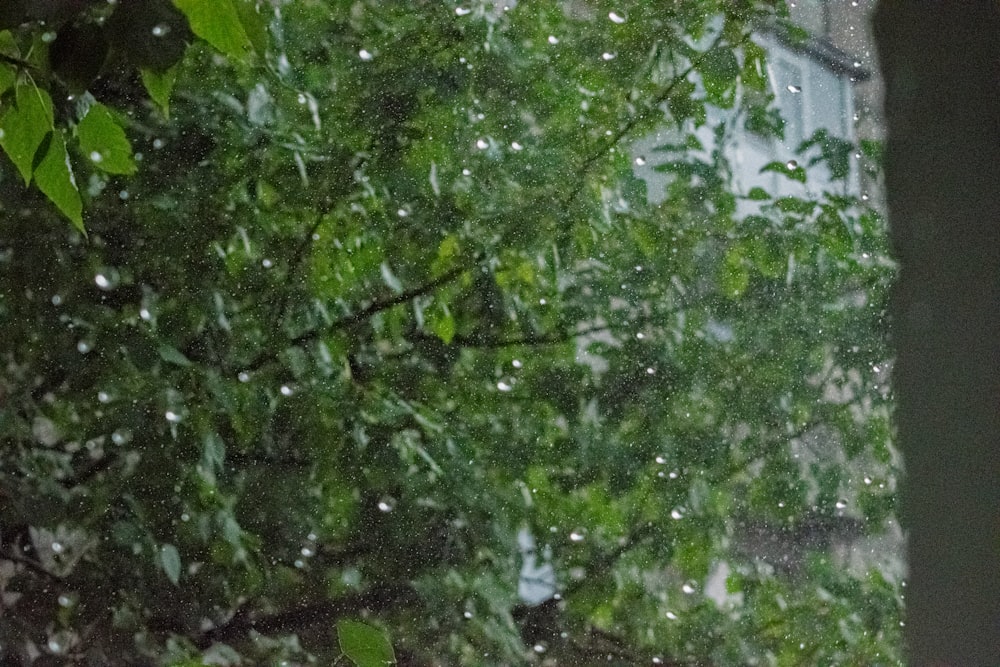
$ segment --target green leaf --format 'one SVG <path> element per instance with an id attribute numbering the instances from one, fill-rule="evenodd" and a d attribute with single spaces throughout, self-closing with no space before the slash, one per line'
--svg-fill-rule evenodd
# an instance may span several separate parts
<path id="1" fill-rule="evenodd" d="M 180 366 L 192 366 L 191 361 L 177 349 L 168 345 L 161 345 L 159 348 L 159 356 L 165 361 Z"/>
<path id="2" fill-rule="evenodd" d="M 255 51 L 261 56 L 265 54 L 268 43 L 268 15 L 261 11 L 261 5 L 255 2 L 246 0 L 236 0 L 234 4 L 245 32 Z M 268 8 L 269 4 L 264 3 L 263 7 Z"/>
<path id="3" fill-rule="evenodd" d="M 235 4 L 241 0 L 174 0 L 174 5 L 185 14 L 192 31 L 222 53 L 240 59 L 246 59 L 254 47 L 241 19 L 240 13 Z"/>
<path id="4" fill-rule="evenodd" d="M 16 79 L 16 73 L 13 67 L 4 63 L 0 63 L 0 96 L 15 85 Z"/>
<path id="5" fill-rule="evenodd" d="M 177 64 L 161 72 L 150 68 L 141 68 L 141 79 L 153 102 L 157 104 L 165 116 L 169 118 L 170 106 L 170 96 L 177 77 Z"/>
<path id="6" fill-rule="evenodd" d="M 34 172 L 36 185 L 74 225 L 80 232 L 85 232 L 82 217 L 82 203 L 69 160 L 62 132 L 57 130 L 48 133 L 46 152 Z"/>
<path id="7" fill-rule="evenodd" d="M 771 195 L 767 191 L 762 188 L 758 187 L 753 187 L 748 193 L 745 198 L 756 201 L 762 201 L 770 199 Z"/>
<path id="8" fill-rule="evenodd" d="M 731 100 L 728 93 L 732 91 L 740 71 L 738 60 L 732 50 L 724 47 L 715 47 L 706 52 L 702 58 L 699 68 L 708 99 L 719 106 L 726 107 L 730 106 Z"/>
<path id="9" fill-rule="evenodd" d="M 805 169 L 794 161 L 790 161 L 786 163 L 778 161 L 773 161 L 761 168 L 760 173 L 771 172 L 776 172 L 790 179 L 804 183 L 806 182 L 806 174 Z"/>
<path id="10" fill-rule="evenodd" d="M 177 548 L 171 544 L 163 544 L 160 549 L 159 554 L 159 562 L 169 580 L 175 585 L 178 585 L 181 572 L 181 560 Z"/>
<path id="11" fill-rule="evenodd" d="M 736 246 L 727 251 L 720 271 L 719 280 L 722 291 L 728 296 L 735 298 L 743 294 L 748 286 L 750 275 L 743 256 L 742 247 Z"/>
<path id="12" fill-rule="evenodd" d="M 339 646 L 344 655 L 358 667 L 382 667 L 396 663 L 393 646 L 383 631 L 369 625 L 356 621 L 344 620 L 337 623 L 337 630 Z"/>
<path id="13" fill-rule="evenodd" d="M 425 321 L 432 332 L 445 344 L 450 344 L 453 339 L 456 332 L 456 324 L 455 319 L 447 305 L 436 298 L 432 308 L 425 312 Z"/>
<path id="14" fill-rule="evenodd" d="M 53 128 L 53 110 L 51 98 L 46 91 L 38 88 L 31 82 L 17 84 L 15 95 L 15 104 L 7 109 L 0 118 L 0 144 L 19 172 L 27 185 L 31 181 L 32 169 L 37 151 L 48 134 Z"/>
<path id="15" fill-rule="evenodd" d="M 132 157 L 131 145 L 122 128 L 115 120 L 109 109 L 99 102 L 94 102 L 77 127 L 77 134 L 81 149 L 95 167 L 107 173 L 131 175 L 135 173 L 136 165 Z"/>

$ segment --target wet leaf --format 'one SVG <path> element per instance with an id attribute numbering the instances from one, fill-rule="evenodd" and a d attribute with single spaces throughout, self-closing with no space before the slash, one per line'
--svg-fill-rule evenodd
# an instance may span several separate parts
<path id="1" fill-rule="evenodd" d="M 372 626 L 356 621 L 344 620 L 337 623 L 337 631 L 339 646 L 344 655 L 358 667 L 382 667 L 396 663 L 393 647 L 384 632 Z"/>

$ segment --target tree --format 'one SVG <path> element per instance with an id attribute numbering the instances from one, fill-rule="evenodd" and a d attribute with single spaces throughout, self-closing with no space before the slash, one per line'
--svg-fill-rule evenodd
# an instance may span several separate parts
<path id="1" fill-rule="evenodd" d="M 894 250 L 901 268 L 894 301 L 894 329 L 898 360 L 897 380 L 899 437 L 905 453 L 904 515 L 910 532 L 907 642 L 912 665 L 986 665 L 1000 662 L 1000 576 L 995 565 L 1000 559 L 996 512 L 1000 504 L 1000 465 L 996 442 L 1000 435 L 996 298 L 1000 287 L 997 220 L 1000 202 L 992 185 L 999 177 L 996 152 L 1000 106 L 992 90 L 998 77 L 1000 14 L 993 3 L 928 8 L 910 3 L 882 3 L 875 21 L 887 87 L 887 180 Z"/>
<path id="2" fill-rule="evenodd" d="M 8 662 L 135 664 L 333 661 L 353 642 L 333 632 L 357 620 L 386 629 L 401 664 L 513 664 L 550 659 L 566 664 L 890 663 L 899 659 L 899 583 L 876 568 L 842 568 L 824 547 L 857 530 L 878 533 L 893 514 L 892 452 L 882 375 L 885 284 L 891 274 L 881 218 L 851 197 L 828 194 L 811 199 L 732 192 L 724 152 L 694 136 L 710 105 L 758 117 L 768 103 L 763 53 L 750 36 L 784 16 L 777 4 L 692 1 L 667 5 L 463 5 L 314 2 L 263 4 L 177 2 L 176 34 L 201 36 L 168 71 L 177 81 L 168 112 L 156 77 L 104 69 L 81 97 L 91 110 L 55 109 L 42 130 L 71 154 L 88 234 L 58 223 L 60 203 L 39 181 L 41 165 L 15 156 L 2 172 L 2 336 L 8 343 L 2 379 L 1 647 Z M 664 203 L 650 205 L 627 146 L 635 137 L 666 122 L 678 127 Z M 137 168 L 128 176 L 89 163 L 83 124 L 96 107 L 122 128 Z M 267 19 L 270 43 L 243 62 L 205 26 L 234 25 L 250 9 Z M 517 595 L 528 535 L 555 576 L 557 596 L 533 607 Z M 48 90 L 19 53 L 8 50 L 5 108 L 23 112 L 22 91 Z M 43 51 L 43 26 L 30 20 L 3 34 Z M 112 20 L 124 6 L 75 15 L 74 21 Z M 709 575 L 721 573 L 728 594 L 703 590 Z M 762 552 L 760 539 L 779 546 L 778 558 Z M 39 190 L 23 186 L 26 163 Z"/>

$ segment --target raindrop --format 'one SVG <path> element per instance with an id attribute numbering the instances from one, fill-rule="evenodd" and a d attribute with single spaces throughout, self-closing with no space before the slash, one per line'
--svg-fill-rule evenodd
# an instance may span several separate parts
<path id="1" fill-rule="evenodd" d="M 92 151 L 89 155 L 90 160 L 95 163 L 99 163 L 103 160 L 103 156 L 100 152 L 96 151 Z"/>
<path id="2" fill-rule="evenodd" d="M 88 353 L 91 349 L 91 344 L 84 340 L 80 340 L 77 344 L 77 349 L 79 353 L 84 354 Z"/>
<path id="3" fill-rule="evenodd" d="M 513 389 L 512 385 L 511 385 L 504 381 L 499 381 L 496 386 L 499 391 L 504 392 L 508 392 Z"/>
<path id="4" fill-rule="evenodd" d="M 608 13 L 608 17 L 612 22 L 617 24 L 621 24 L 625 23 L 626 19 L 625 17 L 620 15 L 613 11 Z"/>
<path id="5" fill-rule="evenodd" d="M 511 148 L 515 151 L 519 151 L 523 150 L 524 146 L 518 142 L 516 141 L 515 141 L 511 143 Z"/>
<path id="6" fill-rule="evenodd" d="M 118 429 L 113 432 L 111 436 L 112 442 L 117 445 L 122 445 L 126 443 L 131 440 L 131 432 L 125 429 Z"/>
<path id="7" fill-rule="evenodd" d="M 163 139 L 159 138 L 157 138 L 153 140 L 152 145 L 154 149 L 159 149 L 163 147 L 164 143 Z"/>
<path id="8" fill-rule="evenodd" d="M 787 169 L 792 170 L 796 170 L 794 169 L 798 168 L 798 164 L 796 160 L 789 160 L 786 164 Z"/>
<path id="9" fill-rule="evenodd" d="M 861 197 L 862 201 L 868 201 L 869 199 L 869 195 L 865 194 L 864 193 Z"/>
<path id="10" fill-rule="evenodd" d="M 682 592 L 686 594 L 690 595 L 695 593 L 697 589 L 696 583 L 692 580 L 689 580 L 682 585 Z"/>
<path id="11" fill-rule="evenodd" d="M 677 479 L 678 477 L 678 472 L 676 471 L 671 471 L 668 475 L 670 479 Z"/>
<path id="12" fill-rule="evenodd" d="M 862 65 L 861 61 L 855 61 L 854 60 L 853 65 L 855 68 L 860 68 Z"/>
<path id="13" fill-rule="evenodd" d="M 263 267 L 263 268 L 268 269 L 273 267 L 273 262 L 272 260 L 268 258 L 264 258 L 261 263 Z"/>
<path id="14" fill-rule="evenodd" d="M 121 190 L 119 193 L 119 198 L 123 201 L 128 200 L 130 196 L 130 194 L 128 190 Z"/>
<path id="15" fill-rule="evenodd" d="M 152 28 L 152 32 L 153 36 L 158 37 L 162 37 L 170 32 L 170 27 L 165 24 L 157 24 Z"/>
<path id="16" fill-rule="evenodd" d="M 455 14 L 459 16 L 464 16 L 470 14 L 472 10 L 468 8 L 460 7 L 456 7 Z"/>
<path id="17" fill-rule="evenodd" d="M 56 294 L 51 297 L 51 302 L 53 306 L 57 306 L 61 305 L 63 301 L 63 297 L 60 294 Z"/>
<path id="18" fill-rule="evenodd" d="M 100 289 L 107 290 L 111 289 L 113 287 L 113 283 L 111 279 L 107 276 L 102 273 L 98 273 L 95 277 L 94 282 Z"/>
<path id="19" fill-rule="evenodd" d="M 146 308 L 141 308 L 139 312 L 140 318 L 145 321 L 149 321 L 152 319 L 152 315 L 150 311 Z"/>
<path id="20" fill-rule="evenodd" d="M 476 147 L 481 150 L 487 149 L 489 145 L 488 143 L 485 139 L 481 138 L 476 141 Z"/>
<path id="21" fill-rule="evenodd" d="M 554 45 L 559 44 L 559 40 L 556 36 L 552 35 L 551 34 L 548 38 L 548 40 L 549 44 Z"/>
<path id="22" fill-rule="evenodd" d="M 585 533 L 581 530 L 576 530 L 570 533 L 569 537 L 572 542 L 579 542 L 583 541 L 585 537 Z"/>
<path id="23" fill-rule="evenodd" d="M 471 172 L 472 173 L 469 169 L 465 168 L 463 168 L 461 173 L 462 173 L 463 176 L 471 176 Z"/>
<path id="24" fill-rule="evenodd" d="M 642 340 L 646 337 L 645 336 L 642 332 L 638 332 L 635 336 L 637 340 Z"/>
<path id="25" fill-rule="evenodd" d="M 651 367 L 647 367 L 646 370 L 647 375 L 655 375 L 655 369 Z"/>
<path id="26" fill-rule="evenodd" d="M 658 657 L 653 657 L 652 660 L 652 664 L 656 665 L 660 665 L 664 663 L 663 662 L 662 658 Z"/>
<path id="27" fill-rule="evenodd" d="M 473 618 L 473 613 L 470 611 L 466 611 L 462 614 L 464 618 L 469 619 Z"/>
<path id="28" fill-rule="evenodd" d="M 56 33 L 51 31 L 47 31 L 41 35 L 42 42 L 47 44 L 53 42 L 56 37 Z"/>
<path id="29" fill-rule="evenodd" d="M 104 391 L 99 391 L 97 395 L 98 401 L 101 403 L 108 403 L 111 399 L 110 394 Z"/>
<path id="30" fill-rule="evenodd" d="M 847 501 L 843 499 L 839 499 L 835 504 L 836 508 L 841 510 L 846 508 L 847 506 Z"/>
<path id="31" fill-rule="evenodd" d="M 238 380 L 243 383 L 249 382 L 250 378 L 250 374 L 246 371 L 242 371 L 237 376 Z"/>
<path id="32" fill-rule="evenodd" d="M 539 301 L 539 305 L 543 305 L 543 306 L 547 304 L 547 300 L 544 298 L 540 298 Z"/>
<path id="33" fill-rule="evenodd" d="M 63 651 L 62 646 L 59 641 L 54 638 L 48 639 L 47 645 L 48 649 L 53 653 L 59 654 Z"/>
<path id="34" fill-rule="evenodd" d="M 303 560 L 299 559 L 298 559 L 294 561 L 294 566 L 299 569 L 303 568 L 305 564 Z"/>
<path id="35" fill-rule="evenodd" d="M 70 597 L 64 594 L 60 594 L 57 599 L 59 605 L 63 607 L 69 607 L 72 601 Z"/>
<path id="36" fill-rule="evenodd" d="M 615 54 L 608 52 L 603 52 L 601 58 L 605 61 L 609 61 L 614 59 L 615 58 Z"/>
<path id="37" fill-rule="evenodd" d="M 546 651 L 546 647 L 539 643 L 533 646 L 533 651 L 540 654 L 545 652 Z"/>
<path id="38" fill-rule="evenodd" d="M 667 462 L 667 458 L 665 456 L 661 455 L 657 455 L 655 458 L 655 462 L 658 464 L 662 465 L 666 463 Z"/>
<path id="39" fill-rule="evenodd" d="M 646 160 L 644 156 L 639 156 L 634 159 L 634 164 L 638 166 L 643 166 L 646 164 Z"/>
<path id="40" fill-rule="evenodd" d="M 523 364 L 520 360 L 516 359 L 515 359 L 511 362 L 513 367 L 518 369 L 522 368 Z"/>
<path id="41" fill-rule="evenodd" d="M 283 396 L 288 397 L 293 395 L 294 391 L 289 385 L 282 385 L 280 388 L 280 392 Z"/>
<path id="42" fill-rule="evenodd" d="M 677 614 L 671 611 L 667 611 L 665 615 L 667 619 L 672 620 L 677 620 L 678 618 Z"/>
<path id="43" fill-rule="evenodd" d="M 371 61 L 374 57 L 372 53 L 366 49 L 362 49 L 357 53 L 362 61 Z"/>
<path id="44" fill-rule="evenodd" d="M 51 545 L 51 549 L 53 553 L 58 554 L 63 553 L 64 549 L 64 545 L 57 541 L 53 541 Z"/>
<path id="45" fill-rule="evenodd" d="M 401 218 L 406 218 L 409 214 L 407 210 L 403 208 L 399 208 L 397 211 L 397 216 Z"/>
<path id="46" fill-rule="evenodd" d="M 187 522 L 191 519 L 189 514 L 185 512 L 186 513 L 182 513 L 180 518 L 183 522 Z"/>
<path id="47" fill-rule="evenodd" d="M 684 514 L 681 508 L 674 508 L 670 514 L 671 518 L 675 520 L 679 520 L 683 518 Z"/>
<path id="48" fill-rule="evenodd" d="M 314 555 L 313 549 L 309 547 L 303 547 L 300 551 L 301 555 L 306 558 L 311 557 Z"/>
<path id="49" fill-rule="evenodd" d="M 174 424 L 179 423 L 182 419 L 181 415 L 173 411 L 169 410 L 165 412 L 165 419 L 169 422 Z"/>
<path id="50" fill-rule="evenodd" d="M 870 477 L 866 475 L 863 480 L 865 485 L 870 485 L 873 483 L 873 479 Z"/>
<path id="51" fill-rule="evenodd" d="M 376 504 L 379 510 L 384 513 L 392 512 L 395 506 L 395 502 L 392 498 L 388 497 L 384 497 Z"/>
<path id="52" fill-rule="evenodd" d="M 299 93 L 297 96 L 297 100 L 299 104 L 304 104 L 307 102 L 307 98 L 304 93 Z"/>
<path id="53" fill-rule="evenodd" d="M 797 85 L 789 84 L 786 88 L 789 92 L 795 94 L 803 92 L 801 87 Z"/>

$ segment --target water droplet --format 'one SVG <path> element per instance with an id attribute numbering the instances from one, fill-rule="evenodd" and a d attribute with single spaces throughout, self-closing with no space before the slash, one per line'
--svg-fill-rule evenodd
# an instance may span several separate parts
<path id="1" fill-rule="evenodd" d="M 130 431 L 126 429 L 117 429 L 112 433 L 111 438 L 112 442 L 117 445 L 121 445 L 125 444 L 130 441 L 132 436 Z"/>
<path id="2" fill-rule="evenodd" d="M 853 65 L 855 68 L 859 68 L 862 66 L 862 62 L 860 61 L 855 61 L 854 60 Z"/>
<path id="3" fill-rule="evenodd" d="M 580 542 L 584 540 L 585 536 L 585 532 L 581 530 L 576 530 L 570 533 L 569 537 L 572 542 Z"/>
<path id="4" fill-rule="evenodd" d="M 407 210 L 403 208 L 399 208 L 397 211 L 397 216 L 401 218 L 406 218 L 409 214 Z"/>
<path id="5" fill-rule="evenodd" d="M 665 456 L 661 455 L 657 455 L 655 458 L 655 462 L 658 464 L 662 465 L 666 463 L 667 462 L 667 458 Z"/>
<path id="6" fill-rule="evenodd" d="M 150 311 L 146 308 L 141 308 L 139 312 L 140 318 L 145 321 L 149 321 L 152 319 L 152 315 Z"/>
<path id="7" fill-rule="evenodd" d="M 377 507 L 381 512 L 386 513 L 392 512 L 395 506 L 395 501 L 390 497 L 384 497 L 377 503 Z"/>
<path id="8" fill-rule="evenodd" d="M 464 16 L 470 14 L 472 10 L 468 8 L 460 7 L 456 7 L 455 14 L 459 16 Z"/>
<path id="9" fill-rule="evenodd" d="M 520 360 L 516 359 L 514 359 L 511 363 L 514 368 L 518 369 L 522 368 L 523 364 Z"/>
<path id="10" fill-rule="evenodd" d="M 94 282 L 100 289 L 107 290 L 111 289 L 113 286 L 113 282 L 109 277 L 102 273 L 98 273 L 95 277 Z"/>
<path id="11" fill-rule="evenodd" d="M 166 420 L 171 423 L 178 423 L 182 420 L 182 416 L 180 414 L 170 410 L 167 410 L 164 415 Z"/>
<path id="12" fill-rule="evenodd" d="M 668 476 L 671 479 L 677 479 L 679 475 L 677 471 L 671 471 Z"/>
<path id="13" fill-rule="evenodd" d="M 292 396 L 294 392 L 293 388 L 288 385 L 282 385 L 279 390 L 282 395 L 287 397 Z"/>
<path id="14" fill-rule="evenodd" d="M 57 599 L 59 605 L 63 607 L 68 607 L 71 605 L 72 601 L 70 597 L 64 594 L 60 594 Z"/>
<path id="15" fill-rule="evenodd" d="M 684 514 L 682 508 L 674 508 L 670 514 L 671 518 L 675 520 L 679 520 L 683 518 Z"/>
<path id="16" fill-rule="evenodd" d="M 54 638 L 48 639 L 47 645 L 48 649 L 53 653 L 58 654 L 62 652 L 62 646 L 59 641 Z"/>
<path id="17" fill-rule="evenodd" d="M 863 480 L 864 484 L 866 485 L 870 485 L 873 483 L 873 479 L 870 477 L 866 475 Z"/>
<path id="18" fill-rule="evenodd" d="M 300 552 L 302 556 L 307 558 L 314 556 L 314 550 L 307 546 L 301 548 Z"/>
<path id="19" fill-rule="evenodd" d="M 49 31 L 45 31 L 41 36 L 42 42 L 47 44 L 53 42 L 57 36 L 55 32 Z"/>
<path id="20" fill-rule="evenodd" d="M 643 340 L 645 337 L 644 333 L 640 332 L 639 332 L 635 334 L 636 339 L 641 340 Z"/>
<path id="21" fill-rule="evenodd" d="M 798 168 L 798 164 L 796 160 L 789 160 L 786 164 L 786 168 L 790 170 L 794 170 Z"/>
<path id="22" fill-rule="evenodd" d="M 508 392 L 513 389 L 512 385 L 511 385 L 504 381 L 499 381 L 496 386 L 499 391 L 504 392 Z"/>
<path id="23" fill-rule="evenodd" d="M 51 545 L 51 549 L 53 553 L 58 554 L 63 553 L 64 547 L 61 543 L 57 541 L 53 541 Z"/>
<path id="24" fill-rule="evenodd" d="M 161 149 L 164 145 L 164 143 L 163 139 L 159 138 L 155 138 L 152 143 L 153 148 L 159 150 L 157 149 Z"/>
<path id="25" fill-rule="evenodd" d="M 473 618 L 473 613 L 470 611 L 466 611 L 462 614 L 464 618 L 469 619 Z"/>
<path id="26" fill-rule="evenodd" d="M 88 353 L 91 349 L 90 343 L 84 340 L 80 340 L 77 344 L 77 349 L 79 353 L 84 354 Z"/>
<path id="27" fill-rule="evenodd" d="M 294 566 L 299 569 L 302 569 L 305 565 L 304 561 L 300 559 L 296 559 L 294 562 Z"/>
<path id="28" fill-rule="evenodd" d="M 544 298 L 540 298 L 539 301 L 539 305 L 541 305 L 543 306 L 547 304 L 547 300 Z"/>
<path id="29" fill-rule="evenodd" d="M 483 150 L 489 147 L 489 144 L 485 139 L 481 138 L 476 141 L 476 147 L 481 150 Z"/>
<path id="30" fill-rule="evenodd" d="M 249 373 L 245 371 L 241 371 L 237 377 L 240 382 L 244 383 L 249 382 L 251 377 Z"/>
<path id="31" fill-rule="evenodd" d="M 187 522 L 191 519 L 189 514 L 185 512 L 186 513 L 182 513 L 180 518 L 183 522 Z"/>
<path id="32" fill-rule="evenodd" d="M 156 25 L 152 28 L 152 32 L 153 36 L 158 37 L 162 37 L 170 32 L 170 26 L 162 23 Z"/>
<path id="33" fill-rule="evenodd" d="M 111 398 L 110 394 L 104 391 L 99 391 L 97 395 L 98 401 L 101 403 L 106 403 L 110 402 Z"/>
<path id="34" fill-rule="evenodd" d="M 533 651 L 540 654 L 545 652 L 546 648 L 543 644 L 539 643 L 533 646 Z"/>
<path id="35" fill-rule="evenodd" d="M 634 161 L 635 165 L 639 166 L 643 166 L 646 164 L 646 160 L 643 156 L 639 156 L 634 159 Z"/>
<path id="36" fill-rule="evenodd" d="M 671 611 L 667 611 L 665 615 L 667 619 L 672 620 L 677 620 L 678 618 L 677 614 Z"/>
<path id="37" fill-rule="evenodd" d="M 797 85 L 789 84 L 786 88 L 789 92 L 795 94 L 803 92 L 801 87 Z"/>
<path id="38" fill-rule="evenodd" d="M 656 665 L 660 665 L 664 663 L 663 662 L 662 658 L 658 657 L 653 657 L 652 660 L 652 664 Z"/>
<path id="39" fill-rule="evenodd" d="M 472 173 L 469 169 L 465 168 L 463 168 L 461 173 L 462 173 L 463 176 L 471 176 L 471 172 Z"/>
<path id="40" fill-rule="evenodd" d="M 300 93 L 297 96 L 297 100 L 299 104 L 306 104 L 307 100 L 306 94 Z"/>
<path id="41" fill-rule="evenodd" d="M 57 306 L 61 305 L 63 301 L 63 297 L 60 294 L 56 294 L 51 297 L 51 302 L 53 306 Z"/>
<path id="42" fill-rule="evenodd" d="M 608 17 L 612 22 L 617 24 L 621 24 L 625 23 L 626 19 L 625 17 L 620 15 L 613 11 L 608 13 Z"/>
<path id="43" fill-rule="evenodd" d="M 616 57 L 615 54 L 608 52 L 604 52 L 601 57 L 604 61 L 608 61 L 612 60 Z"/>
<path id="44" fill-rule="evenodd" d="M 861 197 L 862 201 L 868 201 L 869 199 L 869 195 L 865 194 L 864 193 Z"/>
<path id="45" fill-rule="evenodd" d="M 519 151 L 523 150 L 524 146 L 518 142 L 516 141 L 515 141 L 511 143 L 511 148 L 515 151 Z"/>
<path id="46" fill-rule="evenodd" d="M 686 594 L 690 595 L 695 593 L 697 589 L 697 585 L 693 580 L 689 580 L 682 585 L 682 592 Z"/>
<path id="47" fill-rule="evenodd" d="M 847 501 L 843 499 L 839 499 L 835 504 L 836 509 L 845 509 L 847 506 Z"/>
<path id="48" fill-rule="evenodd" d="M 90 160 L 95 163 L 100 163 L 103 159 L 103 155 L 98 151 L 92 151 L 89 155 Z"/>
<path id="49" fill-rule="evenodd" d="M 125 201 L 129 199 L 130 195 L 129 191 L 127 190 L 122 190 L 119 192 L 119 196 L 120 200 Z"/>
<path id="50" fill-rule="evenodd" d="M 555 36 L 554 35 L 550 35 L 549 37 L 548 35 L 548 43 L 552 45 L 555 45 L 559 43 L 559 39 Z"/>
<path id="51" fill-rule="evenodd" d="M 268 258 L 264 258 L 261 263 L 263 267 L 263 268 L 268 269 L 273 267 L 273 262 L 272 260 Z"/>
<path id="52" fill-rule="evenodd" d="M 366 49 L 362 49 L 357 53 L 362 61 L 371 61 L 374 57 L 372 53 Z"/>
<path id="53" fill-rule="evenodd" d="M 647 367 L 646 370 L 647 375 L 655 375 L 656 372 L 654 368 L 650 367 Z"/>

